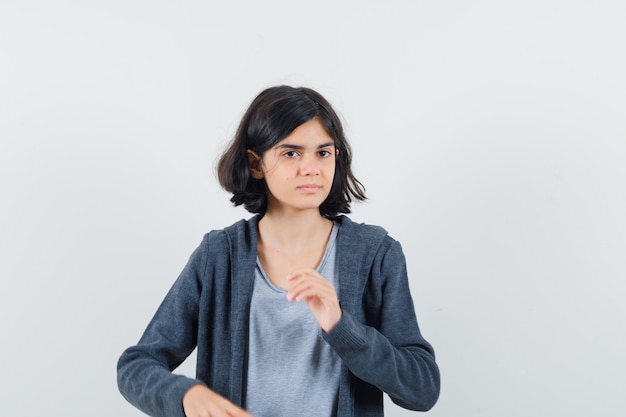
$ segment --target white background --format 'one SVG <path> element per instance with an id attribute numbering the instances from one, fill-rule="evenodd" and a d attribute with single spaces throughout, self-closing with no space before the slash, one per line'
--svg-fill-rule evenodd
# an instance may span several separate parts
<path id="1" fill-rule="evenodd" d="M 430 416 L 626 416 L 625 392 L 626 164 L 626 7 L 623 1 L 528 0 L 524 1 L 188 1 L 1 1 L 0 8 L 0 288 L 2 416 L 141 416 L 117 393 L 115 364 L 123 349 L 136 342 L 154 311 L 204 233 L 249 215 L 231 205 L 215 179 L 214 164 L 250 101 L 262 88 L 281 83 L 314 87 L 328 98 L 340 113 L 354 149 L 356 176 L 366 185 L 370 201 L 354 206 L 353 219 L 383 225 L 405 248 L 418 317 L 424 335 L 435 347 L 442 374 L 442 395 Z M 388 416 L 416 415 L 388 403 Z M 179 371 L 193 374 L 193 364 L 185 363 Z"/>

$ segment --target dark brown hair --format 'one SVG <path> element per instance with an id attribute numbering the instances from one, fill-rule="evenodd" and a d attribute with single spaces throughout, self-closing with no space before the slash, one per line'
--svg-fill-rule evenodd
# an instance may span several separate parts
<path id="1" fill-rule="evenodd" d="M 329 195 L 320 207 L 320 214 L 331 219 L 341 213 L 350 213 L 350 204 L 353 198 L 359 200 L 366 200 L 364 187 L 354 176 L 351 169 L 351 149 L 344 135 L 343 128 L 338 116 L 326 99 L 311 88 L 286 86 L 282 85 L 265 89 L 252 102 L 243 117 L 234 138 L 219 160 L 217 167 L 218 180 L 224 189 L 233 194 L 230 200 L 235 206 L 243 205 L 250 213 L 264 214 L 267 208 L 267 192 L 264 180 L 253 178 L 250 171 L 247 150 L 250 149 L 260 156 L 287 136 L 300 125 L 314 118 L 320 121 L 327 133 L 334 141 L 335 148 L 339 150 L 336 160 L 335 174 Z"/>

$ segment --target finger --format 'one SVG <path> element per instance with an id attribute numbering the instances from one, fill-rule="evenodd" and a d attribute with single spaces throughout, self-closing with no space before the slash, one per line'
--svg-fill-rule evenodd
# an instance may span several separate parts
<path id="1" fill-rule="evenodd" d="M 213 411 L 210 413 L 210 417 L 252 417 L 250 414 L 240 407 L 231 402 L 225 398 L 222 398 L 223 400 L 218 410 L 218 414 L 214 414 Z"/>
<path id="2" fill-rule="evenodd" d="M 228 416 L 233 417 L 252 417 L 250 414 L 243 409 L 239 407 L 238 407 L 231 403 L 231 408 L 227 410 L 228 412 Z"/>
<path id="3" fill-rule="evenodd" d="M 326 304 L 330 302 L 334 302 L 336 300 L 336 296 L 332 292 L 322 290 L 318 288 L 307 288 L 298 292 L 294 299 L 296 301 L 310 301 L 316 299 L 323 304 Z"/>
<path id="4" fill-rule="evenodd" d="M 312 292 L 318 292 L 321 294 L 328 292 L 323 290 L 324 284 L 322 283 L 309 280 L 301 280 L 291 285 L 287 294 L 288 301 L 294 301 L 292 300 L 300 301 L 303 299 L 303 295 L 306 291 L 308 295 Z"/>
<path id="5" fill-rule="evenodd" d="M 216 405 L 215 409 L 210 410 L 210 417 L 252 417 L 251 415 L 241 408 L 226 398 L 220 396 L 220 401 L 215 404 Z"/>
<path id="6" fill-rule="evenodd" d="M 321 300 L 336 300 L 337 296 L 333 286 L 329 283 L 309 282 L 302 282 L 290 289 L 288 293 L 288 301 L 297 301 L 308 300 L 312 298 L 318 298 Z"/>
<path id="7" fill-rule="evenodd" d="M 302 271 L 304 272 L 295 273 L 288 277 L 287 280 L 290 284 L 290 288 L 301 283 L 307 282 L 311 282 L 326 283 L 330 284 L 325 278 L 318 273 L 314 271 Z"/>

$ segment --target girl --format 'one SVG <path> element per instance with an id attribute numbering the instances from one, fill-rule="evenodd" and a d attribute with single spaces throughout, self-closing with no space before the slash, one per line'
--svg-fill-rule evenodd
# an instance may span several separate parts
<path id="1" fill-rule="evenodd" d="M 218 162 L 218 177 L 222 186 L 232 194 L 231 201 L 256 215 L 225 228 L 207 233 L 155 314 L 138 344 L 125 350 L 118 362 L 118 387 L 126 399 L 151 416 L 172 417 L 382 416 L 384 391 L 397 404 L 408 409 L 426 411 L 436 403 L 439 393 L 439 373 L 431 345 L 421 336 L 415 315 L 401 246 L 380 227 L 354 223 L 343 214 L 349 213 L 352 199 L 365 200 L 364 188 L 351 171 L 351 150 L 336 112 L 320 94 L 310 89 L 279 86 L 266 89 L 257 96 L 244 115 L 234 139 Z M 196 379 L 171 373 L 197 347 Z"/>

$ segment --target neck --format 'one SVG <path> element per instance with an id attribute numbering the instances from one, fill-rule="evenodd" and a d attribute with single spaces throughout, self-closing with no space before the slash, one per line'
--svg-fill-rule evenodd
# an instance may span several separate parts
<path id="1" fill-rule="evenodd" d="M 325 218 L 319 213 L 319 210 L 309 210 L 287 215 L 268 212 L 263 216 L 259 222 L 259 237 L 264 243 L 269 245 L 295 249 L 300 248 L 314 242 L 318 242 L 320 238 L 324 239 L 327 238 L 332 228 L 332 221 Z"/>

